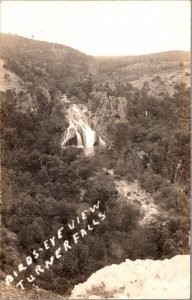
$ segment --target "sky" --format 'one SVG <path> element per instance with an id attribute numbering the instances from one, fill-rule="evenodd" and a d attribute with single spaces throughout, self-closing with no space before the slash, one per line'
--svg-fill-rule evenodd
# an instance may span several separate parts
<path id="1" fill-rule="evenodd" d="M 190 13 L 191 7 L 189 0 L 164 0 L 124 1 L 4 1 L 1 2 L 1 22 L 0 24 L 1 32 L 15 34 L 26 37 L 46 41 L 64 44 L 90 55 L 135 55 L 159 52 L 173 50 L 190 50 Z"/>

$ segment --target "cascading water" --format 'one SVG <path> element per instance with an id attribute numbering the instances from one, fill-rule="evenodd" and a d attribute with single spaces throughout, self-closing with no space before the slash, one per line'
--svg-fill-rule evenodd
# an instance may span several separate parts
<path id="1" fill-rule="evenodd" d="M 68 112 L 69 127 L 66 129 L 62 137 L 61 144 L 62 147 L 64 148 L 72 138 L 76 136 L 77 142 L 77 147 L 92 148 L 95 146 L 106 146 L 105 142 L 104 142 L 98 134 L 93 130 L 91 128 L 88 124 L 85 114 L 81 110 L 77 105 L 72 105 L 74 106 L 71 106 Z"/>
<path id="2" fill-rule="evenodd" d="M 68 141 L 76 135 L 76 128 L 75 126 L 71 121 L 69 126 L 64 133 L 62 137 L 61 144 L 62 147 L 65 147 Z"/>
<path id="3" fill-rule="evenodd" d="M 84 145 L 86 148 L 90 148 L 94 146 L 95 140 L 95 132 L 88 126 L 90 125 L 85 124 L 81 119 L 79 122 L 79 125 L 81 129 L 82 130 L 85 137 L 84 144 Z"/>
<path id="4" fill-rule="evenodd" d="M 76 131 L 77 141 L 77 147 L 79 147 L 79 148 L 83 147 L 82 139 L 81 136 L 78 131 Z"/>

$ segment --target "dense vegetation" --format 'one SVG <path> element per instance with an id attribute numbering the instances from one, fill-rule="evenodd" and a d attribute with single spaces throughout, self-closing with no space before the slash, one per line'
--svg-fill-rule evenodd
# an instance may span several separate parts
<path id="1" fill-rule="evenodd" d="M 2 236 L 3 247 L 1 255 L 2 269 L 2 276 L 13 271 L 24 257 L 39 247 L 44 240 L 54 235 L 55 231 L 67 222 L 75 217 L 77 212 L 101 200 L 101 208 L 106 214 L 106 220 L 93 231 L 85 240 L 80 242 L 68 253 L 48 272 L 37 279 L 36 283 L 43 288 L 54 290 L 61 293 L 69 292 L 73 285 L 83 281 L 95 271 L 107 265 L 120 262 L 128 258 L 132 259 L 143 258 L 161 259 L 188 252 L 189 211 L 188 207 L 189 187 L 189 144 L 190 140 L 189 129 L 189 90 L 182 84 L 175 86 L 175 96 L 165 95 L 160 99 L 149 98 L 144 90 L 135 90 L 128 82 L 126 87 L 121 81 L 113 90 L 109 85 L 103 85 L 101 78 L 89 73 L 90 65 L 93 65 L 93 59 L 79 52 L 67 47 L 36 41 L 5 35 L 2 45 L 2 56 L 5 60 L 5 67 L 17 74 L 24 81 L 24 89 L 19 94 L 12 90 L 1 93 L 2 139 L 2 195 L 3 199 L 2 218 L 3 225 Z M 120 122 L 109 129 L 109 134 L 113 137 L 115 150 L 106 161 L 100 152 L 93 157 L 85 157 L 81 149 L 73 147 L 60 149 L 60 138 L 67 125 L 64 107 L 59 100 L 63 92 L 75 102 L 87 103 L 89 99 L 94 99 L 95 90 L 117 97 L 126 97 L 129 107 L 128 122 Z M 139 179 L 142 186 L 152 194 L 157 204 L 170 215 L 168 219 L 162 215 L 152 224 L 141 227 L 138 222 L 140 217 L 139 208 L 125 202 L 116 191 L 113 178 L 103 173 L 103 167 L 112 167 L 116 173 L 130 181 Z M 30 96 L 37 101 L 37 113 L 18 111 L 15 104 L 23 98 Z M 102 62 L 103 69 L 98 68 L 101 64 L 95 63 L 95 68 L 101 75 L 110 64 Z M 141 150 L 146 153 L 142 159 L 137 155 Z M 145 117 L 142 112 L 148 110 L 149 117 Z M 182 57 L 176 55 L 177 65 Z M 176 173 L 179 161 L 181 166 Z M 125 66 L 114 62 L 120 67 Z M 82 200 L 82 190 L 85 194 Z"/>

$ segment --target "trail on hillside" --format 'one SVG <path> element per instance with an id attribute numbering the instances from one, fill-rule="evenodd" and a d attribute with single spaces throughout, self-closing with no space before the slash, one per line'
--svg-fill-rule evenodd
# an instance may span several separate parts
<path id="1" fill-rule="evenodd" d="M 155 220 L 161 213 L 161 208 L 157 205 L 154 202 L 154 200 L 151 195 L 144 190 L 140 185 L 137 179 L 133 182 L 129 182 L 124 178 L 114 178 L 114 183 L 115 181 L 116 188 L 119 194 L 122 198 L 126 200 L 130 203 L 135 205 L 140 206 L 141 211 L 141 215 L 142 217 L 140 221 L 140 225 L 149 224 Z M 113 170 L 107 170 L 108 174 L 114 177 L 115 177 Z"/>

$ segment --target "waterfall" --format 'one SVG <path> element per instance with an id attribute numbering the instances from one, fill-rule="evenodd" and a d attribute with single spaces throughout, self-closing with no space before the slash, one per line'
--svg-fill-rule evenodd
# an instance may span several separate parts
<path id="1" fill-rule="evenodd" d="M 80 119 L 81 120 L 75 121 L 76 123 L 75 125 L 74 121 L 70 121 L 70 125 L 69 126 L 64 133 L 62 137 L 61 144 L 62 147 L 65 147 L 68 141 L 76 135 L 77 139 L 77 147 L 80 147 L 91 148 L 96 144 L 100 146 L 104 146 L 106 145 L 105 143 L 97 133 L 91 129 L 89 125 L 84 122 Z"/>
<path id="2" fill-rule="evenodd" d="M 182 161 L 183 160 L 180 160 L 177 165 L 174 177 L 174 179 L 173 183 L 175 183 L 178 175 L 179 169 L 181 168 L 182 164 L 181 165 Z"/>
<path id="3" fill-rule="evenodd" d="M 94 146 L 95 140 L 95 132 L 88 126 L 90 125 L 85 124 L 81 119 L 79 123 L 79 125 L 81 128 L 84 134 L 85 138 L 84 145 L 86 148 L 90 148 Z"/>
<path id="4" fill-rule="evenodd" d="M 77 147 L 92 148 L 95 146 L 106 146 L 105 142 L 104 142 L 98 134 L 93 130 L 91 128 L 88 124 L 87 120 L 86 119 L 85 111 L 80 108 L 82 107 L 77 107 L 77 105 L 72 105 L 68 110 L 68 114 L 69 126 L 65 131 L 62 137 L 61 142 L 61 146 L 64 148 L 71 139 L 76 136 L 77 140 Z"/>
<path id="5" fill-rule="evenodd" d="M 62 137 L 61 144 L 62 147 L 65 147 L 66 143 L 74 136 L 73 132 L 73 128 L 71 124 L 64 133 Z"/>
<path id="6" fill-rule="evenodd" d="M 82 147 L 83 147 L 82 139 L 80 134 L 76 129 L 77 143 L 77 147 L 81 148 Z"/>
<path id="7" fill-rule="evenodd" d="M 70 120 L 69 125 L 69 127 L 67 128 L 62 136 L 61 142 L 61 146 L 64 148 L 69 140 L 74 137 L 75 137 L 75 134 L 77 137 L 77 131 L 76 126 L 73 121 Z M 78 136 L 77 139 L 78 141 Z"/>

